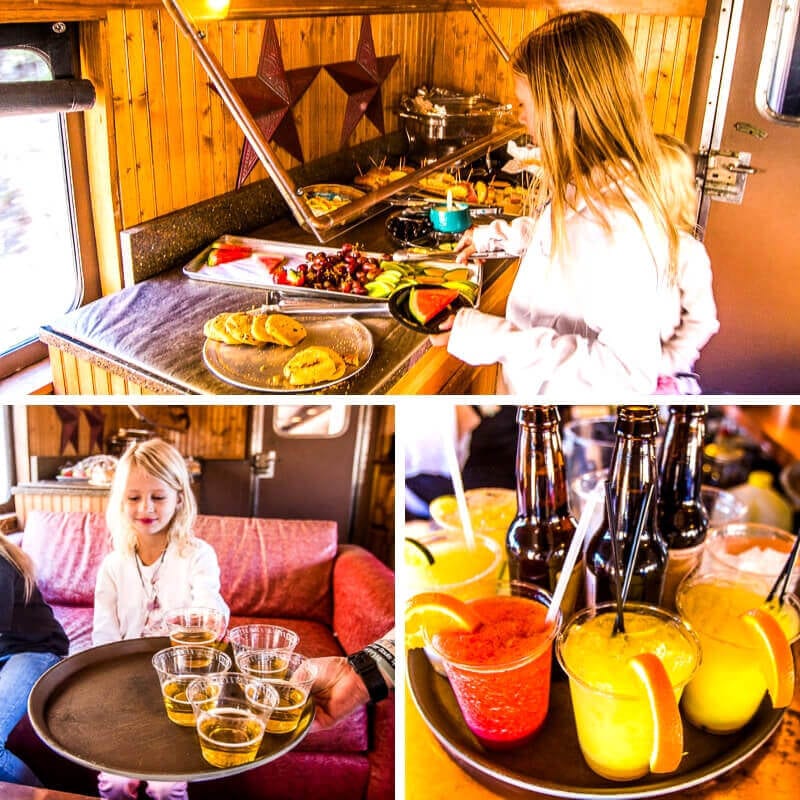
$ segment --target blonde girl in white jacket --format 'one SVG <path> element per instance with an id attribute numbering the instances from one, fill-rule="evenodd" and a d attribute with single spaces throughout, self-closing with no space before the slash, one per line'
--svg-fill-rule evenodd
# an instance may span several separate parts
<path id="1" fill-rule="evenodd" d="M 184 458 L 176 448 L 159 438 L 131 445 L 120 458 L 110 490 L 107 517 L 114 548 L 101 564 L 96 584 L 92 643 L 96 645 L 119 640 L 166 634 L 163 619 L 166 612 L 175 607 L 198 606 L 219 608 L 228 618 L 229 610 L 220 593 L 220 573 L 216 553 L 210 545 L 194 536 L 193 529 L 197 508 Z M 99 796 L 113 800 L 132 800 L 137 797 L 140 780 L 101 772 L 98 777 Z M 187 783 L 148 781 L 145 791 L 153 800 L 187 800 Z"/>
<path id="2" fill-rule="evenodd" d="M 520 256 L 520 266 L 508 300 L 505 319 L 462 308 L 452 321 L 452 329 L 432 337 L 432 342 L 472 365 L 501 363 L 504 390 L 517 395 L 543 394 L 596 401 L 600 396 L 619 396 L 619 392 L 653 394 L 661 371 L 663 309 L 667 288 L 677 283 L 680 231 L 662 199 L 659 146 L 645 111 L 643 93 L 630 48 L 618 28 L 607 17 L 591 12 L 574 12 L 555 17 L 532 32 L 516 49 L 512 62 L 519 117 L 541 152 L 542 172 L 530 198 L 536 215 L 470 229 L 459 243 L 462 261 L 478 250 L 500 250 Z"/>

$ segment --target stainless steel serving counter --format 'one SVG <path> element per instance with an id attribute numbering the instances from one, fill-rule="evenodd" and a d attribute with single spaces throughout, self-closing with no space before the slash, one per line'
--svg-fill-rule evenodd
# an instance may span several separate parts
<path id="1" fill-rule="evenodd" d="M 39 338 L 53 349 L 69 355 L 80 364 L 98 368 L 132 383 L 145 392 L 203 394 L 259 394 L 226 383 L 207 370 L 202 359 L 204 322 L 218 313 L 256 307 L 265 302 L 264 290 L 206 283 L 190 279 L 179 269 L 173 269 L 95 301 L 64 316 L 41 329 Z M 359 395 L 386 394 L 408 372 L 430 347 L 427 337 L 408 330 L 389 317 L 359 315 L 360 319 L 372 333 L 375 351 L 369 363 L 350 379 L 317 393 Z M 384 213 L 341 235 L 326 246 L 337 247 L 346 242 L 357 243 L 372 251 L 391 252 L 394 248 L 384 233 Z M 248 234 L 252 237 L 308 244 L 311 249 L 316 249 L 314 238 L 287 218 Z M 515 262 L 509 260 L 487 262 L 484 268 L 484 291 Z M 83 388 L 78 393 L 90 393 Z"/>

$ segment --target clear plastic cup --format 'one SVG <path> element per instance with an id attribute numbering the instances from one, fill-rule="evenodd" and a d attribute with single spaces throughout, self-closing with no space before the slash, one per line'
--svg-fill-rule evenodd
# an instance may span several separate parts
<path id="1" fill-rule="evenodd" d="M 250 624 L 230 628 L 228 632 L 228 639 L 233 649 L 234 657 L 238 667 L 240 654 L 253 650 L 269 650 L 288 658 L 294 650 L 300 640 L 297 633 L 285 627 L 267 624 Z"/>
<path id="2" fill-rule="evenodd" d="M 225 632 L 227 625 L 227 618 L 220 610 L 208 607 L 183 607 L 169 610 L 164 617 L 172 646 L 212 646 L 223 650 Z"/>
<path id="3" fill-rule="evenodd" d="M 202 754 L 205 760 L 214 766 L 222 768 L 238 766 L 255 760 L 269 719 L 279 701 L 278 692 L 269 682 L 236 672 L 199 677 L 187 686 L 186 695 L 192 707 Z"/>
<path id="4" fill-rule="evenodd" d="M 682 692 L 700 663 L 700 647 L 697 637 L 678 617 L 653 606 L 635 603 L 625 604 L 625 634 L 612 634 L 617 604 L 605 603 L 596 607 L 583 610 L 571 618 L 558 638 L 556 651 L 559 662 L 567 673 L 580 748 L 586 762 L 594 772 L 610 780 L 625 781 L 639 778 L 649 773 L 656 726 L 653 708 L 647 691 L 628 663 L 634 656 L 644 653 L 656 653 L 665 668 L 675 695 L 675 713 Z"/>
<path id="5" fill-rule="evenodd" d="M 268 683 L 276 690 L 279 696 L 279 700 L 267 723 L 266 729 L 268 733 L 279 734 L 289 733 L 298 726 L 312 687 L 318 672 L 316 665 L 304 656 L 298 653 L 293 653 L 288 659 L 288 663 L 284 677 L 280 679 L 274 678 L 268 679 Z"/>
<path id="6" fill-rule="evenodd" d="M 706 540 L 701 571 L 709 571 L 757 584 L 765 595 L 771 588 L 781 571 L 789 555 L 795 539 L 794 535 L 783 529 L 758 523 L 742 522 L 722 526 L 712 530 Z M 800 584 L 800 564 L 796 564 L 788 585 L 790 591 L 794 591 Z"/>
<path id="7" fill-rule="evenodd" d="M 544 619 L 552 597 L 536 585 L 516 581 L 502 584 L 492 594 L 471 599 L 470 604 L 486 622 L 466 640 L 461 634 L 444 631 L 433 636 L 429 646 L 441 661 L 467 726 L 487 748 L 499 750 L 513 748 L 526 742 L 539 730 L 548 712 L 553 645 L 561 622 L 560 611 L 553 624 L 546 624 Z"/>
<path id="8" fill-rule="evenodd" d="M 163 649 L 153 655 L 152 664 L 158 676 L 167 715 L 172 722 L 182 726 L 190 727 L 195 725 L 194 712 L 186 696 L 187 687 L 195 678 L 214 673 L 228 672 L 232 664 L 231 659 L 228 655 L 215 648 L 195 646 L 178 646 Z"/>

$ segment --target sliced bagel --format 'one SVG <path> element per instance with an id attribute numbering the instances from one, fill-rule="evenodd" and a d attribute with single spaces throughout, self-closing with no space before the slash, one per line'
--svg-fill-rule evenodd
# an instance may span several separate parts
<path id="1" fill-rule="evenodd" d="M 265 324 L 266 332 L 279 343 L 289 347 L 295 346 L 306 337 L 307 333 L 306 329 L 300 322 L 285 314 L 271 314 L 267 316 Z"/>
<path id="2" fill-rule="evenodd" d="M 238 343 L 237 339 L 227 332 L 225 324 L 230 312 L 223 312 L 210 319 L 205 322 L 203 330 L 205 336 L 210 339 L 228 344 L 234 344 Z"/>
<path id="3" fill-rule="evenodd" d="M 285 365 L 283 372 L 291 385 L 299 386 L 316 384 L 339 378 L 344 374 L 346 366 L 344 361 L 338 353 L 330 348 L 322 346 L 311 346 L 304 349 L 294 355 Z"/>

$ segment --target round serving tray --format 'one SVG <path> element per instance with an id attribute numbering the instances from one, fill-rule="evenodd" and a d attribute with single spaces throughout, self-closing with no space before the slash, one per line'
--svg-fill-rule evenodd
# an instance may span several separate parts
<path id="1" fill-rule="evenodd" d="M 295 347 L 234 345 L 206 339 L 202 353 L 204 363 L 209 370 L 222 380 L 237 387 L 265 392 L 297 394 L 303 392 L 318 391 L 348 380 L 364 368 L 373 355 L 373 338 L 369 329 L 353 317 L 339 317 L 305 316 L 298 314 L 293 316 L 302 322 L 307 331 L 307 337 Z M 345 359 L 346 367 L 344 374 L 338 378 L 302 386 L 293 386 L 283 375 L 283 368 L 293 355 L 309 346 L 325 346 L 334 349 Z"/>
<path id="2" fill-rule="evenodd" d="M 562 675 L 552 683 L 549 712 L 544 725 L 531 741 L 511 751 L 495 752 L 485 749 L 466 727 L 449 683 L 433 669 L 423 650 L 415 649 L 408 653 L 408 678 L 415 704 L 426 723 L 451 758 L 483 785 L 505 796 L 530 796 L 543 793 L 565 798 L 645 798 L 678 792 L 706 782 L 734 768 L 754 753 L 772 734 L 781 722 L 783 711 L 772 709 L 768 701 L 763 702 L 754 719 L 739 732 L 722 736 L 705 733 L 689 725 L 684 726 L 684 757 L 678 770 L 668 775 L 651 775 L 632 782 L 612 782 L 602 778 L 589 769 L 580 753 L 567 682 Z"/>
<path id="3" fill-rule="evenodd" d="M 215 779 L 246 771 L 279 758 L 304 740 L 314 716 L 313 702 L 309 700 L 296 730 L 285 735 L 266 734 L 255 760 L 247 764 L 224 769 L 212 767 L 203 759 L 195 729 L 173 724 L 166 715 L 158 679 L 151 662 L 154 652 L 169 646 L 169 638 L 153 637 L 122 641 L 91 648 L 64 659 L 46 672 L 33 687 L 29 698 L 28 711 L 34 730 L 48 746 L 69 760 L 90 768 L 147 780 L 176 781 L 199 781 Z"/>

